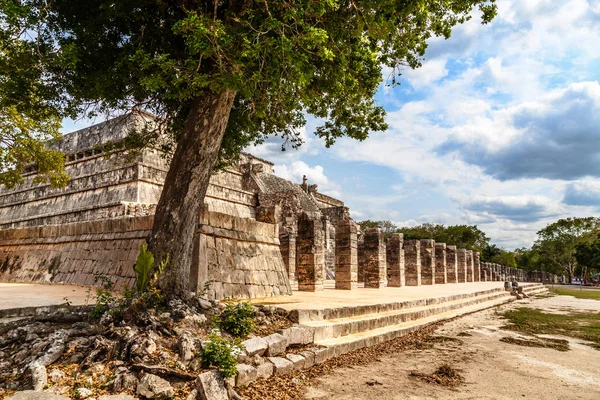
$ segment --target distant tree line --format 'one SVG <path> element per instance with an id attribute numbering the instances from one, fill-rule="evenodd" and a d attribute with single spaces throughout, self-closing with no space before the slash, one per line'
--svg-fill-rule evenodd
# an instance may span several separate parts
<path id="1" fill-rule="evenodd" d="M 512 267 L 516 267 L 531 271 L 535 270 L 567 275 L 571 279 L 575 277 L 588 277 L 593 274 L 600 272 L 600 218 L 594 217 L 559 219 L 537 232 L 538 237 L 531 248 L 520 248 L 510 251 L 491 243 L 486 234 L 475 225 L 457 225 L 449 226 L 427 223 L 411 227 L 399 227 L 389 220 L 379 221 L 366 220 L 359 223 L 362 230 L 374 227 L 380 228 L 386 237 L 393 233 L 403 233 L 405 239 L 433 239 L 437 242 L 452 244 L 458 247 L 480 252 L 482 261 L 496 263 Z"/>

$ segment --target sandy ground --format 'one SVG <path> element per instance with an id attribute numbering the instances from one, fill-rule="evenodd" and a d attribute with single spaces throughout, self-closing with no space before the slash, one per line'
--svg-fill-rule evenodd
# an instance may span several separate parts
<path id="1" fill-rule="evenodd" d="M 0 283 L 0 309 L 5 309 L 40 306 L 45 306 L 63 304 L 67 301 L 74 305 L 81 305 L 95 302 L 95 288 L 91 288 L 87 287 L 71 285 L 32 284 L 26 283 Z M 87 298 L 91 292 L 91 298 Z"/>
<path id="2" fill-rule="evenodd" d="M 571 350 L 566 353 L 551 349 L 524 347 L 498 341 L 505 336 L 518 336 L 514 333 L 501 329 L 503 321 L 497 314 L 512 308 L 526 306 L 562 312 L 568 309 L 576 311 L 600 311 L 600 301 L 576 299 L 570 296 L 556 296 L 554 297 L 519 301 L 501 307 L 472 314 L 448 323 L 437 329 L 436 335 L 447 336 L 455 339 L 437 343 L 433 349 L 415 350 L 381 356 L 378 361 L 362 366 L 339 368 L 319 379 L 315 385 L 307 388 L 304 399 L 378 399 L 501 399 L 600 399 L 600 352 L 585 345 L 578 339 L 566 338 L 570 343 Z M 448 363 L 461 371 L 465 378 L 465 383 L 457 388 L 448 388 L 423 382 L 409 375 L 411 371 L 430 373 L 443 363 Z"/>

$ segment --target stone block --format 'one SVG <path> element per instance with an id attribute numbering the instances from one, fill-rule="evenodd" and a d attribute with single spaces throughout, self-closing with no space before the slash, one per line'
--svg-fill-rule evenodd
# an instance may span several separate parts
<path id="1" fill-rule="evenodd" d="M 257 375 L 257 379 L 261 378 L 266 379 L 270 378 L 274 373 L 274 364 L 270 362 L 264 362 L 263 364 L 257 365 L 256 369 Z"/>
<path id="2" fill-rule="evenodd" d="M 423 239 L 420 246 L 421 256 L 421 285 L 430 285 L 435 284 L 435 241 L 431 239 Z"/>
<path id="3" fill-rule="evenodd" d="M 404 250 L 403 246 L 404 242 L 402 233 L 393 233 L 387 238 L 386 247 L 387 277 L 389 287 L 402 287 L 406 285 L 405 278 L 405 267 Z"/>
<path id="4" fill-rule="evenodd" d="M 312 367 L 315 363 L 315 355 L 314 351 L 306 350 L 299 353 L 305 358 L 304 368 L 308 368 Z"/>
<path id="5" fill-rule="evenodd" d="M 270 335 L 263 338 L 267 342 L 268 347 L 265 354 L 270 357 L 277 356 L 284 353 L 287 347 L 288 343 L 286 337 L 278 333 L 275 333 Z"/>
<path id="6" fill-rule="evenodd" d="M 302 355 L 290 353 L 288 354 L 287 354 L 285 358 L 292 362 L 294 365 L 294 370 L 298 371 L 304 368 L 305 368 L 305 359 Z"/>
<path id="7" fill-rule="evenodd" d="M 287 345 L 302 344 L 302 345 L 309 344 L 313 343 L 314 339 L 314 328 L 300 325 L 296 325 L 286 329 L 284 329 L 281 333 L 287 340 Z"/>
<path id="8" fill-rule="evenodd" d="M 294 366 L 293 362 L 285 358 L 279 357 L 268 357 L 268 360 L 273 364 L 274 372 L 274 376 L 279 376 L 287 374 L 294 371 Z"/>
<path id="9" fill-rule="evenodd" d="M 236 382 L 235 385 L 239 387 L 248 385 L 249 384 L 256 380 L 258 376 L 256 368 L 250 365 L 246 364 L 238 364 L 236 368 L 237 368 Z"/>
<path id="10" fill-rule="evenodd" d="M 196 387 L 199 399 L 204 400 L 229 400 L 228 392 L 225 386 L 225 382 L 221 374 L 216 371 L 208 371 L 199 375 L 196 381 Z"/>
<path id="11" fill-rule="evenodd" d="M 421 286 L 421 253 L 420 248 L 421 244 L 419 240 L 405 240 L 404 243 L 405 265 L 405 280 L 407 286 Z"/>

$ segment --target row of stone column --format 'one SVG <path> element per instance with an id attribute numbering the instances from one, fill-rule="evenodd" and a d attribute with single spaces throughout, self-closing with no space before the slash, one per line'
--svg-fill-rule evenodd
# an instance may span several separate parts
<path id="1" fill-rule="evenodd" d="M 402 233 L 391 234 L 386 239 L 379 228 L 366 229 L 360 242 L 358 240 L 358 225 L 351 220 L 340 220 L 337 224 L 335 234 L 335 288 L 349 290 L 357 288 L 358 282 L 363 282 L 366 288 L 394 287 L 502 280 L 525 280 L 524 271 L 495 264 L 480 262 L 480 253 L 427 239 L 419 240 L 404 240 Z M 297 281 L 299 290 L 310 291 L 321 290 L 325 279 L 324 272 L 325 255 L 322 224 L 318 217 L 304 212 L 298 219 L 298 227 L 295 246 L 287 244 L 284 251 L 289 252 L 295 247 L 295 267 L 293 276 Z"/>

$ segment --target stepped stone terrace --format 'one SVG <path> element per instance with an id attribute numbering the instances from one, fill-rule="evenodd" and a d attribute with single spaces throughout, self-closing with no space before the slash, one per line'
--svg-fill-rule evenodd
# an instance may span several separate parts
<path id="1" fill-rule="evenodd" d="M 429 239 L 405 241 L 401 234 L 384 235 L 378 228 L 360 230 L 343 201 L 323 194 L 305 179 L 299 184 L 275 176 L 272 162 L 244 153 L 238 163 L 212 176 L 195 236 L 194 264 L 190 277 L 190 291 L 199 292 L 208 287 L 209 298 L 260 298 L 291 295 L 293 290 L 315 292 L 324 290 L 349 291 L 418 286 L 452 285 L 488 281 L 555 282 L 559 277 L 545 273 L 531 273 L 497 264 L 481 262 L 479 253 Z M 0 282 L 29 282 L 95 285 L 99 276 L 108 276 L 118 288 L 134 285 L 134 266 L 139 247 L 150 233 L 155 209 L 169 165 L 157 148 L 147 149 L 134 159 L 124 163 L 122 153 L 104 154 L 105 145 L 121 143 L 131 130 L 149 121 L 152 117 L 141 114 L 131 114 L 64 135 L 58 148 L 66 154 L 66 171 L 71 177 L 66 187 L 58 189 L 32 182 L 36 175 L 35 166 L 31 166 L 23 184 L 12 190 L 0 188 Z"/>

